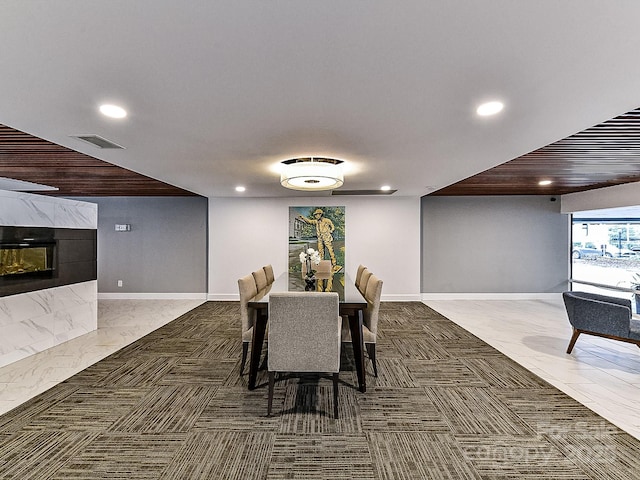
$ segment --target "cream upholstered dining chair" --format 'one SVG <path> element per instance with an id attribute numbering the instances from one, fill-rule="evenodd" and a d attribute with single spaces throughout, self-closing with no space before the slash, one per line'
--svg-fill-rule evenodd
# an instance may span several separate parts
<path id="1" fill-rule="evenodd" d="M 358 289 L 363 296 L 364 296 L 368 281 L 372 273 L 368 268 L 365 268 L 362 273 L 361 276 L 360 284 L 358 288 Z"/>
<path id="2" fill-rule="evenodd" d="M 379 279 L 376 275 L 371 275 L 368 280 L 366 289 L 364 295 L 367 302 L 367 307 L 363 313 L 363 340 L 369 356 L 371 360 L 375 376 L 378 377 L 376 358 L 376 345 L 378 325 L 378 319 L 383 281 Z"/>
<path id="3" fill-rule="evenodd" d="M 360 289 L 360 288 L 361 279 L 363 271 L 367 268 L 364 265 L 360 264 L 357 269 L 356 275 L 354 283 L 357 288 Z"/>
<path id="4" fill-rule="evenodd" d="M 240 371 L 240 375 L 242 375 L 247 356 L 249 345 L 252 339 L 253 331 L 253 313 L 248 306 L 248 302 L 257 295 L 257 290 L 255 281 L 253 275 L 250 274 L 243 277 L 238 280 L 240 303 L 241 326 L 242 350 L 242 355 Z"/>
<path id="5" fill-rule="evenodd" d="M 268 285 L 274 283 L 275 279 L 273 268 L 271 264 L 263 266 L 263 270 L 264 270 L 267 282 Z"/>
<path id="6" fill-rule="evenodd" d="M 251 273 L 254 279 L 256 285 L 257 291 L 260 291 L 265 289 L 269 284 L 265 271 L 262 267 L 258 270 Z"/>
<path id="7" fill-rule="evenodd" d="M 376 347 L 380 302 L 383 283 L 377 276 L 372 274 L 368 276 L 366 289 L 363 289 L 363 295 L 367 302 L 367 307 L 363 312 L 363 325 L 362 330 L 363 341 L 372 364 L 375 376 L 378 377 L 376 357 Z M 351 342 L 351 337 L 349 323 L 345 317 L 342 327 L 342 342 Z"/>
<path id="8" fill-rule="evenodd" d="M 273 292 L 269 299 L 269 332 L 268 355 L 269 386 L 268 401 L 268 416 L 271 413 L 275 380 L 275 372 L 289 372 L 298 373 L 305 372 L 332 373 L 333 385 L 334 417 L 338 418 L 338 379 L 340 363 L 341 336 L 341 319 L 339 315 L 339 298 L 337 292 L 295 292 L 277 293 Z"/>
<path id="9" fill-rule="evenodd" d="M 332 267 L 331 260 L 321 260 L 319 264 L 316 266 L 315 270 L 319 273 L 325 274 L 330 273 L 331 273 Z"/>
<path id="10" fill-rule="evenodd" d="M 318 265 L 312 265 L 313 270 L 317 271 L 315 273 L 327 274 L 331 273 L 332 263 L 331 265 L 331 260 L 321 260 Z M 301 271 L 303 275 L 306 274 L 306 263 L 302 263 Z"/>

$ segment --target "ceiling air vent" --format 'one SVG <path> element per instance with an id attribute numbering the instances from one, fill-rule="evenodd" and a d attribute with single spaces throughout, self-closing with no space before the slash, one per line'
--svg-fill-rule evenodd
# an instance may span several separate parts
<path id="1" fill-rule="evenodd" d="M 104 149 L 124 149 L 125 147 L 112 142 L 98 135 L 89 134 L 85 135 L 70 135 L 70 137 L 75 138 L 80 140 L 91 144 L 99 148 Z"/>
<path id="2" fill-rule="evenodd" d="M 333 190 L 331 194 L 334 196 L 353 196 L 374 195 L 390 195 L 396 192 L 398 190 L 385 190 L 387 191 L 376 189 L 378 190 Z"/>

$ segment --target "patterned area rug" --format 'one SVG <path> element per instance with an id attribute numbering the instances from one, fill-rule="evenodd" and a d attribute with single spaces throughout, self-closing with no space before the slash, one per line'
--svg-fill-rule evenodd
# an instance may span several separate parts
<path id="1" fill-rule="evenodd" d="M 4 415 L 0 417 L 0 479 L 321 479 L 636 479 L 640 470 L 640 442 L 421 303 L 382 303 L 377 350 L 379 375 L 376 379 L 367 359 L 367 393 L 359 392 L 349 343 L 344 345 L 340 378 L 339 419 L 333 419 L 331 380 L 314 376 L 282 377 L 276 384 L 273 417 L 267 417 L 267 372 L 261 370 L 256 391 L 247 391 L 247 373 L 239 375 L 241 350 L 239 308 L 236 302 L 208 302 Z"/>

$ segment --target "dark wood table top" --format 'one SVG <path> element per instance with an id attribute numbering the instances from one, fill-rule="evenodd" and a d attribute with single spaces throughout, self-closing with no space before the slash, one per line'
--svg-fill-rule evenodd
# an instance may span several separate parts
<path id="1" fill-rule="evenodd" d="M 367 303 L 363 296 L 357 288 L 347 273 L 336 273 L 334 274 L 316 274 L 318 286 L 317 291 L 333 291 L 338 292 L 341 309 L 351 307 L 366 308 Z M 263 308 L 268 305 L 269 295 L 272 292 L 304 291 L 305 282 L 300 273 L 293 273 L 285 272 L 277 277 L 273 283 L 248 302 L 248 306 L 254 308 Z"/>

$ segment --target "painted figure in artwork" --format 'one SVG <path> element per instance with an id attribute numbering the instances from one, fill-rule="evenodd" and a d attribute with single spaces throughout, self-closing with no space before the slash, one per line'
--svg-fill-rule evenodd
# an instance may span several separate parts
<path id="1" fill-rule="evenodd" d="M 315 225 L 317 236 L 317 244 L 318 250 L 324 259 L 325 247 L 331 260 L 333 274 L 339 272 L 343 267 L 337 264 L 333 248 L 333 236 L 332 234 L 335 228 L 333 222 L 328 218 L 324 217 L 324 211 L 321 209 L 316 209 L 313 213 L 313 218 L 307 218 L 301 215 L 297 217 L 306 223 Z"/>

